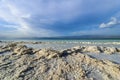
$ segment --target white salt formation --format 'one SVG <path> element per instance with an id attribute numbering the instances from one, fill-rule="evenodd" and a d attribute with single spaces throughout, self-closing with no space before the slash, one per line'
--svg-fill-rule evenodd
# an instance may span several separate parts
<path id="1" fill-rule="evenodd" d="M 99 60 L 95 58 L 93 58 L 85 54 L 82 53 L 86 52 L 90 52 L 99 53 L 103 52 L 108 54 L 108 55 L 116 53 L 119 54 L 120 50 L 118 48 L 114 48 L 97 46 L 80 46 L 69 49 L 64 50 L 62 51 L 58 51 L 50 49 L 36 49 L 28 48 L 27 46 L 23 45 L 18 45 L 13 43 L 6 46 L 1 46 L 0 49 L 0 53 L 4 55 L 0 55 L 0 80 L 120 80 L 120 65 L 107 60 Z M 9 54 L 5 55 L 3 54 L 7 51 L 11 52 L 11 54 Z"/>

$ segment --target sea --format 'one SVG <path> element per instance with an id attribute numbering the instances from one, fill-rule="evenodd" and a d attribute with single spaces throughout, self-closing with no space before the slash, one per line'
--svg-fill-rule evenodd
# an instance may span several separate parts
<path id="1" fill-rule="evenodd" d="M 12 41 L 17 42 L 23 41 L 26 42 L 41 42 L 44 44 L 26 44 L 28 43 L 24 44 L 28 46 L 28 47 L 39 48 L 51 48 L 57 50 L 61 50 L 71 48 L 77 46 L 100 46 L 111 47 L 115 47 L 120 48 L 120 39 L 119 38 L 115 39 L 109 38 L 111 39 L 103 39 L 105 38 L 101 39 L 76 39 L 72 38 L 74 39 L 64 38 L 54 38 L 40 39 L 36 39 L 32 38 L 34 39 L 6 39 L 2 40 L 1 38 L 1 41 L 11 42 L 9 41 L 14 42 Z"/>

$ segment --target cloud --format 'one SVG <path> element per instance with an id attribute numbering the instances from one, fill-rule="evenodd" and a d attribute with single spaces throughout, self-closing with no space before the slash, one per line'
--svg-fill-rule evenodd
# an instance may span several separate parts
<path id="1" fill-rule="evenodd" d="M 106 28 L 113 27 L 120 24 L 120 21 L 118 20 L 114 17 L 112 17 L 110 22 L 106 23 L 102 23 L 99 27 L 102 28 Z"/>
<path id="2" fill-rule="evenodd" d="M 32 14 L 27 13 L 19 9 L 21 8 L 18 7 L 14 4 L 6 0 L 6 1 L 1 2 L 3 3 L 0 8 L 1 9 L 0 12 L 1 16 L 0 14 L 0 19 L 1 19 L 7 23 L 11 23 L 6 25 L 6 24 L 1 25 L 1 27 L 6 29 L 9 28 L 7 29 L 11 28 L 15 28 L 12 30 L 10 29 L 10 31 L 6 31 L 6 30 L 0 32 L 1 34 L 1 36 L 8 37 L 18 37 L 16 38 L 21 37 L 37 37 L 50 36 L 52 34 L 54 36 L 58 34 L 54 32 L 54 31 L 42 28 L 40 28 L 40 27 L 36 29 L 37 28 L 32 27 L 34 26 L 32 25 L 28 22 L 24 20 L 26 19 L 30 19 L 30 18 Z"/>
<path id="3" fill-rule="evenodd" d="M 94 18 L 97 19 L 96 16 L 100 15 L 101 18 L 104 17 L 103 15 L 107 16 L 106 15 L 107 13 L 111 13 L 114 9 L 119 8 L 120 2 L 119 0 L 114 1 L 106 0 L 102 0 L 98 1 L 94 0 L 87 1 L 89 0 L 35 0 L 37 1 L 29 0 L 19 0 L 21 1 L 16 0 L 12 1 L 8 0 L 1 0 L 0 3 L 0 36 L 13 37 L 34 37 L 53 36 L 65 35 L 70 34 L 73 30 L 84 29 L 82 28 L 89 29 L 89 27 L 85 27 L 81 25 L 83 24 L 84 25 L 89 23 L 94 24 L 95 24 Z M 90 20 L 93 19 L 93 21 Z M 105 23 L 104 24 L 105 26 Z"/>
<path id="4" fill-rule="evenodd" d="M 54 1 L 56 0 L 48 1 L 40 0 L 36 1 L 28 0 L 26 1 L 22 0 L 18 2 L 17 0 L 13 1 L 5 0 L 2 1 L 0 1 L 0 20 L 2 20 L 6 22 L 6 23 L 10 23 L 10 25 L 8 24 L 2 24 L 1 26 L 2 28 L 5 27 L 9 29 L 11 27 L 10 31 L 5 31 L 3 32 L 7 32 L 3 34 L 7 36 L 5 37 L 30 37 L 34 36 L 35 37 L 52 36 L 59 36 L 59 32 L 53 31 L 52 29 L 48 28 L 49 26 L 47 25 L 51 25 L 57 22 L 61 21 L 65 22 L 73 19 L 79 12 L 80 11 L 77 11 L 79 4 L 79 2 L 81 1 L 77 0 L 73 3 L 74 0 L 67 1 L 61 0 L 63 1 Z M 13 27 L 14 29 L 15 30 L 11 30 Z M 73 13 L 70 12 L 73 11 Z M 59 6 L 58 4 L 59 2 Z M 69 14 L 70 13 L 72 14 Z M 12 24 L 14 25 L 11 25 Z M 15 33 L 17 34 L 14 34 Z"/>

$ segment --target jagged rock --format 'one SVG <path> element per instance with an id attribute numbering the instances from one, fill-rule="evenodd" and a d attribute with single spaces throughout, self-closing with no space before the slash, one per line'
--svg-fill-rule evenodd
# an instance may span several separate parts
<path id="1" fill-rule="evenodd" d="M 16 46 L 18 45 L 14 43 L 10 43 L 12 44 L 5 45 L 0 47 L 0 53 L 2 53 L 10 51 Z"/>
<path id="2" fill-rule="evenodd" d="M 118 52 L 116 48 L 112 47 L 103 47 L 102 51 L 105 53 L 109 54 L 113 54 L 117 52 Z"/>
<path id="3" fill-rule="evenodd" d="M 118 53 L 119 51 L 120 53 L 120 48 L 116 48 Z"/>
<path id="4" fill-rule="evenodd" d="M 32 42 L 32 44 L 41 44 L 43 42 Z"/>
<path id="5" fill-rule="evenodd" d="M 44 49 L 40 50 L 40 51 L 36 53 L 39 58 L 44 57 L 48 59 L 50 59 L 54 57 L 57 57 L 58 55 L 58 51 L 53 50 L 49 49 Z"/>
<path id="6" fill-rule="evenodd" d="M 29 54 L 33 53 L 32 48 L 26 48 L 28 47 L 24 45 L 20 45 L 16 47 L 15 47 L 13 51 L 14 53 L 21 54 Z"/>
<path id="7" fill-rule="evenodd" d="M 83 52 L 87 52 L 100 53 L 101 51 L 101 49 L 97 46 L 87 46 L 81 51 Z"/>
<path id="8" fill-rule="evenodd" d="M 33 53 L 37 53 L 42 49 L 33 49 Z"/>
<path id="9" fill-rule="evenodd" d="M 119 48 L 109 47 L 95 46 L 78 46 L 71 49 L 72 50 L 80 52 L 84 52 L 82 53 L 86 52 L 99 53 L 113 54 L 116 53 L 120 52 L 120 49 Z"/>
<path id="10" fill-rule="evenodd" d="M 27 49 L 27 46 L 23 45 L 22 45 L 15 47 L 13 51 L 13 52 L 17 53 L 22 52 L 22 51 Z"/>
<path id="11" fill-rule="evenodd" d="M 50 49 L 39 49 L 37 50 L 26 47 L 28 46 L 22 45 L 17 45 L 12 48 L 14 53 L 17 53 L 13 55 L 9 54 L 10 55 L 4 55 L 0 56 L 0 80 L 120 80 L 120 76 L 119 78 L 120 72 L 120 65 L 107 60 L 98 60 L 89 56 L 85 54 L 80 53 L 82 52 L 96 52 L 100 50 L 101 52 L 103 49 L 103 52 L 107 50 L 102 47 L 94 47 L 96 46 L 89 47 L 81 46 L 76 48 L 68 49 L 62 51 L 58 51 Z M 112 50 L 108 50 L 108 53 L 109 52 L 113 52 Z M 114 48 L 109 48 L 112 49 Z M 21 55 L 18 55 L 19 54 Z"/>
<path id="12" fill-rule="evenodd" d="M 12 43 L 10 44 L 9 44 L 5 47 L 14 47 L 18 45 L 16 43 Z"/>
<path id="13" fill-rule="evenodd" d="M 19 41 L 21 42 L 15 42 L 13 43 L 20 44 L 40 44 L 44 42 L 36 42 L 28 41 L 30 42 L 26 41 L 27 42 L 23 41 Z"/>
<path id="14" fill-rule="evenodd" d="M 80 52 L 87 52 L 100 53 L 101 51 L 100 47 L 96 46 L 76 46 L 78 47 L 73 47 L 73 50 Z"/>

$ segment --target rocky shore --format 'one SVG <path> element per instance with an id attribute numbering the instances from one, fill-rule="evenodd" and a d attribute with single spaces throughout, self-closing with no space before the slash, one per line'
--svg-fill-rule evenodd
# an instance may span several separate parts
<path id="1" fill-rule="evenodd" d="M 120 49 L 118 48 L 112 47 L 94 46 L 79 46 L 68 49 L 67 49 L 60 51 L 55 50 L 51 49 L 38 49 L 30 48 L 25 45 L 18 45 L 18 43 L 12 43 L 2 46 L 0 46 L 0 80 L 120 80 L 120 64 L 118 64 L 108 60 L 99 60 L 88 55 L 83 53 L 89 52 L 99 54 L 103 53 L 109 55 L 116 54 L 120 54 Z M 9 53 L 5 55 L 3 54 L 7 52 Z M 39 43 L 34 43 L 37 44 Z"/>

